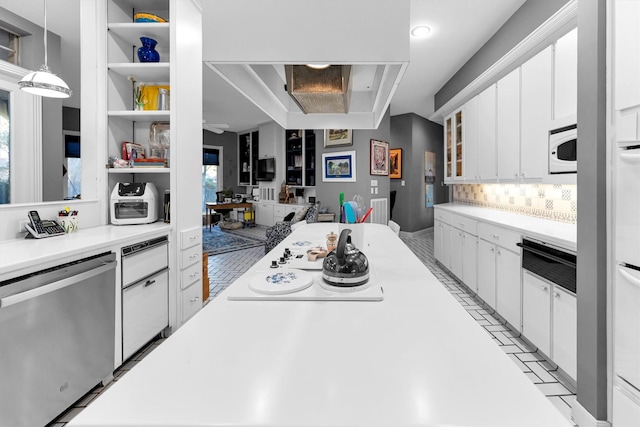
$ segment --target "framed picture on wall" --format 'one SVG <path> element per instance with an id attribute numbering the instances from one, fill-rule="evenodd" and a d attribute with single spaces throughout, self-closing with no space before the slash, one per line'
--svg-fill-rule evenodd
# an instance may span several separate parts
<path id="1" fill-rule="evenodd" d="M 325 129 L 325 134 L 324 147 L 347 146 L 352 145 L 352 129 Z"/>
<path id="2" fill-rule="evenodd" d="M 390 149 L 390 178 L 394 179 L 398 179 L 402 178 L 402 148 L 396 148 L 394 149 Z"/>
<path id="3" fill-rule="evenodd" d="M 383 175 L 385 176 L 389 175 L 389 146 L 388 142 L 371 139 L 370 142 L 370 175 Z"/>
<path id="4" fill-rule="evenodd" d="M 322 161 L 323 182 L 356 182 L 356 151 L 344 151 L 346 152 L 323 153 L 322 155 L 323 163 Z"/>

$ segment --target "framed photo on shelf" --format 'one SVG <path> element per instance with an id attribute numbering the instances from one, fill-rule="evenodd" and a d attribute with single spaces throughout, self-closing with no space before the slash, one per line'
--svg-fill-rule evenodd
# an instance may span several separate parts
<path id="1" fill-rule="evenodd" d="M 356 151 L 344 151 L 346 152 L 322 153 L 322 164 L 323 182 L 356 182 Z"/>
<path id="2" fill-rule="evenodd" d="M 396 148 L 394 149 L 390 149 L 390 179 L 402 179 L 402 148 Z"/>
<path id="3" fill-rule="evenodd" d="M 370 142 L 370 175 L 383 175 L 385 176 L 389 175 L 389 143 L 387 142 L 371 139 Z"/>
<path id="4" fill-rule="evenodd" d="M 324 147 L 344 146 L 348 146 L 352 145 L 352 129 L 325 129 Z"/>

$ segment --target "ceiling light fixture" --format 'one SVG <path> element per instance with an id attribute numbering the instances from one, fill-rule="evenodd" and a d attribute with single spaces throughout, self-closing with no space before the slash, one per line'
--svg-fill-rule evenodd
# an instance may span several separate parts
<path id="1" fill-rule="evenodd" d="M 328 68 L 331 65 L 329 64 L 306 64 L 306 66 L 313 69 L 317 69 L 319 70 Z"/>
<path id="2" fill-rule="evenodd" d="M 427 26 L 422 25 L 414 27 L 411 31 L 411 35 L 416 38 L 424 38 L 429 34 L 431 30 L 428 26 Z"/>
<path id="3" fill-rule="evenodd" d="M 304 65 L 285 65 L 286 90 L 304 114 L 315 113 L 348 113 L 351 94 L 352 74 L 350 65 L 334 65 L 321 69 L 314 69 Z"/>
<path id="4" fill-rule="evenodd" d="M 20 89 L 31 94 L 47 97 L 56 98 L 69 98 L 72 93 L 67 84 L 62 79 L 51 72 L 47 65 L 47 7 L 46 0 L 44 0 L 44 64 L 38 71 L 34 71 L 29 73 L 23 77 L 19 84 Z"/>

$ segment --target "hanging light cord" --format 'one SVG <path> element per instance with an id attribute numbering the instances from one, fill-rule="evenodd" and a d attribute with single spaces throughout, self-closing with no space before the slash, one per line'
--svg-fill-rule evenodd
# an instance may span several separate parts
<path id="1" fill-rule="evenodd" d="M 44 68 L 48 70 L 47 53 L 48 49 L 47 48 L 47 0 L 44 0 L 44 53 Z"/>

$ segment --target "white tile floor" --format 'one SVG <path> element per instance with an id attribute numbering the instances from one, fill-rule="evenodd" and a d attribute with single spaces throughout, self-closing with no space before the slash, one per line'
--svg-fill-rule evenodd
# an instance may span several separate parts
<path id="1" fill-rule="evenodd" d="M 575 399 L 575 388 L 560 376 L 555 366 L 548 362 L 538 353 L 489 308 L 485 306 L 474 294 L 454 277 L 433 258 L 433 228 L 418 236 L 401 238 L 414 253 L 444 285 L 453 296 L 486 331 L 494 341 L 567 418 L 571 421 L 571 406 Z M 264 256 L 264 247 L 258 247 L 209 257 L 210 300 L 216 297 L 229 285 L 245 272 L 258 260 Z M 52 427 L 62 427 L 93 400 L 97 396 L 111 385 L 164 341 L 160 338 L 145 347 L 114 373 L 114 381 L 105 387 L 98 386 L 48 426 Z M 249 229 L 244 229 L 243 232 L 264 238 L 264 227 L 256 227 Z"/>

